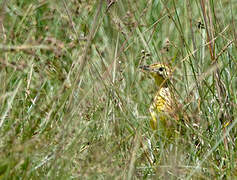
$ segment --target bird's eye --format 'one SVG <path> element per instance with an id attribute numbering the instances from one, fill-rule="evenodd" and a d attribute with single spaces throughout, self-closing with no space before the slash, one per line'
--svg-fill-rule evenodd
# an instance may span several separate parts
<path id="1" fill-rule="evenodd" d="M 165 68 L 161 67 L 159 69 L 160 72 L 164 71 L 164 69 Z"/>

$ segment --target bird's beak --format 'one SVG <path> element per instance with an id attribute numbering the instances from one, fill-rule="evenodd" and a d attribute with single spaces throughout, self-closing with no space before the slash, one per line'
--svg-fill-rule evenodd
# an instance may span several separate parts
<path id="1" fill-rule="evenodd" d="M 141 66 L 139 66 L 139 68 L 145 71 L 150 71 L 151 70 L 150 67 L 151 66 L 145 65 Z"/>

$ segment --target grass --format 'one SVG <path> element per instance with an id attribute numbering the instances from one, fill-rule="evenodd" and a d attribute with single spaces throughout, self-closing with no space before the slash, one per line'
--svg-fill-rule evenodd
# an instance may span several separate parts
<path id="1" fill-rule="evenodd" d="M 119 0 L 109 5 L 109 1 L 46 1 L 30 1 L 1 1 L 0 22 L 1 41 L 0 46 L 0 137 L 0 179 L 7 179 L 139 179 L 233 179 L 237 177 L 236 117 L 237 67 L 237 31 L 236 27 L 237 7 L 236 1 L 219 0 L 203 1 L 156 1 L 135 1 Z M 181 117 L 187 115 L 192 119 L 184 135 L 175 141 L 171 150 L 163 145 L 168 141 L 149 127 L 149 114 L 148 109 L 155 91 L 152 80 L 139 71 L 138 65 L 162 62 L 170 64 L 174 71 L 172 88 L 178 100 L 182 105 L 177 112 Z M 150 163 L 146 151 L 146 138 L 151 138 L 157 160 L 155 164 Z M 145 57 L 142 51 L 151 54 Z M 229 121 L 227 128 L 222 127 Z"/>

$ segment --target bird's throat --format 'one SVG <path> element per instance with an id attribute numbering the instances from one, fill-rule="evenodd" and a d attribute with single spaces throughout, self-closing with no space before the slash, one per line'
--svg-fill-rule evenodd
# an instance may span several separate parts
<path id="1" fill-rule="evenodd" d="M 156 84 L 159 88 L 163 87 L 167 87 L 167 82 L 165 82 L 166 80 L 161 76 L 154 76 L 155 82 Z"/>

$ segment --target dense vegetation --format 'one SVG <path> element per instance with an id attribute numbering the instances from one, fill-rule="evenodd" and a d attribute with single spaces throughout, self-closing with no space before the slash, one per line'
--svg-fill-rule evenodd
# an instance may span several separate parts
<path id="1" fill-rule="evenodd" d="M 223 178 L 232 179 L 237 177 L 237 130 L 236 126 L 237 82 L 237 30 L 235 26 L 237 18 L 237 0 L 185 0 L 116 0 L 73 0 L 69 1 L 43 0 L 2 0 L 0 10 L 0 122 L 0 179 L 75 179 L 79 178 L 100 179 L 138 179 L 142 178 L 161 179 L 200 179 Z M 191 121 L 184 134 L 169 146 L 162 146 L 167 139 L 159 136 L 159 132 L 153 132 L 149 125 L 150 114 L 148 110 L 156 89 L 152 80 L 138 70 L 140 64 L 150 64 L 156 62 L 168 63 L 173 68 L 172 88 L 178 102 L 183 105 L 177 108 L 176 113 L 181 117 L 188 116 Z M 146 144 L 147 137 L 151 140 L 156 158 L 155 164 L 149 161 Z"/>

